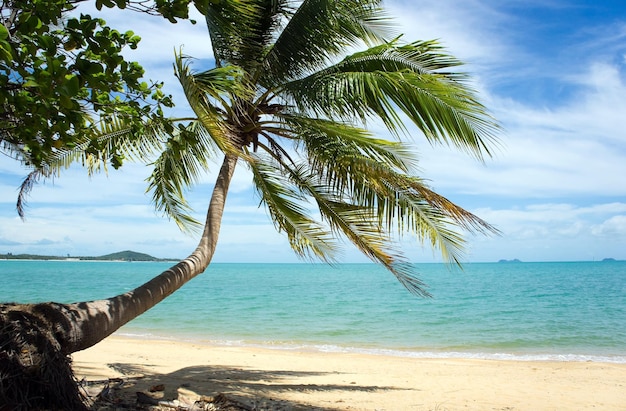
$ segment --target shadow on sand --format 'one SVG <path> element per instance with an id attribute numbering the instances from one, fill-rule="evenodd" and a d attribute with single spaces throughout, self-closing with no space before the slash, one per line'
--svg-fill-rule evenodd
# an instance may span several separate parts
<path id="1" fill-rule="evenodd" d="M 349 409 L 351 405 L 336 397 L 325 406 L 313 405 L 291 399 L 290 393 L 304 393 L 314 395 L 336 391 L 351 392 L 398 391 L 397 387 L 369 385 L 365 386 L 350 382 L 338 384 L 311 383 L 305 381 L 334 374 L 336 380 L 341 377 L 339 373 L 327 373 L 236 368 L 225 366 L 196 366 L 183 368 L 168 374 L 159 374 L 151 373 L 145 369 L 132 364 L 114 363 L 107 366 L 127 376 L 117 384 L 111 396 L 118 405 L 123 404 L 127 405 L 136 404 L 139 392 L 164 401 L 172 401 L 186 395 L 207 401 L 219 395 L 233 400 L 231 406 L 217 409 L 242 410 L 302 411 L 306 410 L 333 411 Z M 232 404 L 240 404 L 239 409 Z M 302 383 L 296 382 L 303 379 Z"/>

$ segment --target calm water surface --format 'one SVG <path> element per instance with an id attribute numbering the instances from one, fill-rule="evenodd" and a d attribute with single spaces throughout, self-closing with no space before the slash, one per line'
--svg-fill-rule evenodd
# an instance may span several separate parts
<path id="1" fill-rule="evenodd" d="M 298 348 L 333 351 L 355 351 L 410 356 L 484 358 L 586 360 L 626 362 L 626 262 L 573 262 L 569 263 L 499 263 L 467 264 L 462 271 L 440 264 L 417 264 L 416 270 L 429 287 L 433 299 L 421 299 L 410 294 L 385 270 L 373 264 L 346 264 L 333 267 L 315 264 L 212 264 L 207 271 L 150 311 L 123 327 L 118 333 L 131 336 L 185 339 L 223 344 L 262 345 L 285 349 Z M 0 261 L 0 301 L 34 302 L 41 301 L 69 302 L 105 298 L 130 290 L 169 267 L 170 263 L 45 261 Z"/>

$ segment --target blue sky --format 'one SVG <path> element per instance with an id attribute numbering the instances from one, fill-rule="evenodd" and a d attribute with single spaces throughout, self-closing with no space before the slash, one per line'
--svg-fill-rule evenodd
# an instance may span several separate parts
<path id="1" fill-rule="evenodd" d="M 465 62 L 483 101 L 503 126 L 500 148 L 483 164 L 446 148 L 430 146 L 416 134 L 415 143 L 423 176 L 430 180 L 432 188 L 500 228 L 502 237 L 467 237 L 466 261 L 493 261 L 516 258 L 526 261 L 595 260 L 610 257 L 626 260 L 626 133 L 623 120 L 626 115 L 626 8 L 621 1 L 526 0 L 522 1 L 388 0 L 385 5 L 406 40 L 439 39 L 450 52 Z M 145 191 L 149 168 L 128 163 L 120 170 L 89 178 L 83 169 L 73 168 L 33 189 L 25 223 L 15 215 L 16 190 L 27 171 L 10 159 L 0 156 L 0 252 L 70 255 L 98 255 L 129 249 L 163 257 L 184 257 L 194 249 L 198 237 L 180 233 L 175 224 L 155 212 Z M 240 166 L 230 192 L 222 231 L 214 262 L 298 262 L 282 235 L 277 234 L 251 189 L 251 176 Z M 205 27 L 184 22 L 172 27 L 159 19 L 109 12 L 105 18 L 114 27 L 133 30 L 143 38 L 138 51 L 130 55 L 145 66 L 148 78 L 164 80 L 182 112 L 187 109 L 172 73 L 173 50 L 182 45 L 185 53 L 198 58 L 197 68 L 210 61 L 211 51 Z M 209 175 L 188 194 L 199 218 L 203 217 L 215 176 Z M 415 241 L 402 244 L 408 257 L 415 262 L 440 261 L 437 253 Z M 367 261 L 347 245 L 342 262 Z"/>

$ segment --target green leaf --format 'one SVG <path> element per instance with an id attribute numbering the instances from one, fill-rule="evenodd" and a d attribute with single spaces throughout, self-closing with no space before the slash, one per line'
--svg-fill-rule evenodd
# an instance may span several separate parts
<path id="1" fill-rule="evenodd" d="M 77 76 L 73 75 L 66 75 L 65 78 L 66 80 L 60 90 L 61 94 L 68 97 L 72 97 L 76 96 L 79 92 L 80 88 L 79 80 Z"/>
<path id="2" fill-rule="evenodd" d="M 64 108 L 69 109 L 73 109 L 75 104 L 73 100 L 67 96 L 65 95 L 61 95 L 59 99 L 60 105 Z"/>
<path id="3" fill-rule="evenodd" d="M 28 79 L 23 85 L 24 88 L 39 87 L 39 84 L 33 79 Z"/>
<path id="4" fill-rule="evenodd" d="M 9 32 L 6 27 L 2 24 L 0 22 L 0 40 L 6 40 L 8 37 L 9 39 Z"/>
<path id="5" fill-rule="evenodd" d="M 13 60 L 12 51 L 11 45 L 6 41 L 2 40 L 0 40 L 0 59 L 5 61 L 6 62 L 10 62 Z"/>

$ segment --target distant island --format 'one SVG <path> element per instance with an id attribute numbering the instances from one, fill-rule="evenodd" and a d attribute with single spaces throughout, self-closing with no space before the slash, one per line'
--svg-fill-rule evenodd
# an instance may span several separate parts
<path id="1" fill-rule="evenodd" d="M 172 261 L 172 259 L 160 259 L 146 254 L 128 250 L 100 256 L 86 256 L 70 257 L 69 255 L 65 256 L 51 256 L 27 254 L 14 254 L 10 253 L 4 254 L 0 254 L 0 260 L 66 260 L 89 261 L 125 261 L 129 262 L 136 261 Z"/>

